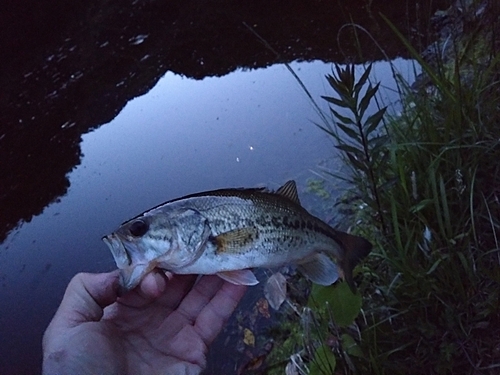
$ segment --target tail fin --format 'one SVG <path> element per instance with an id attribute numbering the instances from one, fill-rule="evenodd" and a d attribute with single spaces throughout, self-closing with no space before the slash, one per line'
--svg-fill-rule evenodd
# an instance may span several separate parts
<path id="1" fill-rule="evenodd" d="M 353 293 L 356 293 L 356 288 L 353 279 L 353 269 L 362 259 L 368 255 L 372 248 L 372 244 L 367 240 L 361 237 L 352 235 L 342 232 L 336 231 L 336 236 L 341 243 L 345 251 L 343 258 L 339 260 L 340 271 L 341 270 L 344 278 Z"/>

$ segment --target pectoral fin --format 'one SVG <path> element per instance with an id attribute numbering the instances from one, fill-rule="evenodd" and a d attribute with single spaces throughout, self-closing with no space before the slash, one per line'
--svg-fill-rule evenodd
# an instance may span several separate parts
<path id="1" fill-rule="evenodd" d="M 249 270 L 237 270 L 235 271 L 227 271 L 216 273 L 219 277 L 233 284 L 238 285 L 247 285 L 252 286 L 257 284 L 260 282 L 256 278 L 253 272 Z"/>
<path id="2" fill-rule="evenodd" d="M 307 277 L 313 282 L 320 285 L 330 285 L 334 283 L 339 277 L 337 266 L 329 257 L 322 253 L 319 253 L 301 263 L 297 267 L 301 273 Z"/>
<path id="3" fill-rule="evenodd" d="M 216 252 L 219 254 L 222 253 L 231 253 L 240 254 L 245 252 L 249 250 L 252 246 L 258 236 L 257 228 L 251 227 L 245 227 L 226 232 L 219 235 L 213 238 L 213 242 L 216 244 L 217 248 Z"/>

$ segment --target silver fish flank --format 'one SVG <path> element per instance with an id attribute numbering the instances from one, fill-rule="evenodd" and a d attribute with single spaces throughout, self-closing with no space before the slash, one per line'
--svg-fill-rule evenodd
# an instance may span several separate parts
<path id="1" fill-rule="evenodd" d="M 223 189 L 193 194 L 170 201 L 151 209 L 124 223 L 115 232 L 102 238 L 110 249 L 121 274 L 122 293 L 136 287 L 146 274 L 157 268 L 176 274 L 215 274 L 234 284 L 255 285 L 258 281 L 250 269 L 260 267 L 271 268 L 295 264 L 301 273 L 317 284 L 330 285 L 342 276 L 354 291 L 352 271 L 355 265 L 371 251 L 372 245 L 364 238 L 337 231 L 318 218 L 310 214 L 301 206 L 294 181 L 289 181 L 275 192 L 262 189 Z"/>

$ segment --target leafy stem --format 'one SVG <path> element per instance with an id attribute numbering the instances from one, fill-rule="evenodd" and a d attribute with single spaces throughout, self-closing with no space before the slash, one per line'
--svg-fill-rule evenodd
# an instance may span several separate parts
<path id="1" fill-rule="evenodd" d="M 342 151 L 351 169 L 353 182 L 354 183 L 364 180 L 368 181 L 369 198 L 367 203 L 377 214 L 383 231 L 387 232 L 381 203 L 377 176 L 379 170 L 387 159 L 388 153 L 386 147 L 389 138 L 380 132 L 379 125 L 386 111 L 387 107 L 382 108 L 365 119 L 365 115 L 368 108 L 379 88 L 379 84 L 373 86 L 367 81 L 372 68 L 371 63 L 357 82 L 356 81 L 354 65 L 348 65 L 344 69 L 335 64 L 335 69 L 331 75 L 327 75 L 327 81 L 339 97 L 323 96 L 323 98 L 331 104 L 330 111 L 336 120 L 334 124 L 341 134 L 329 124 L 321 125 L 317 124 L 320 128 L 334 138 L 337 144 L 336 148 Z M 344 115 L 332 107 L 334 106 L 349 111 L 350 115 Z M 364 94 L 361 98 L 362 91 L 365 87 Z"/>

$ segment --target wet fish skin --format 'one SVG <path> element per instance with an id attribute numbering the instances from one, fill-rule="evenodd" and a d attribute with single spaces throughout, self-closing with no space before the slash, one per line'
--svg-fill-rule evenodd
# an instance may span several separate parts
<path id="1" fill-rule="evenodd" d="M 216 274 L 225 279 L 236 284 L 255 285 L 258 281 L 249 269 L 259 267 L 271 268 L 295 263 L 301 272 L 316 283 L 328 286 L 338 278 L 337 268 L 353 290 L 352 270 L 357 263 L 370 252 L 372 246 L 366 239 L 335 230 L 318 218 L 310 214 L 301 206 L 294 181 L 289 181 L 275 192 L 259 189 L 223 189 L 193 194 L 164 203 L 122 224 L 118 230 L 102 238 L 112 252 L 117 266 L 121 269 L 123 289 L 129 290 L 136 286 L 144 276 L 155 268 L 160 268 L 176 274 Z M 338 264 L 331 261 L 332 256 Z"/>

